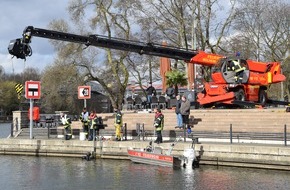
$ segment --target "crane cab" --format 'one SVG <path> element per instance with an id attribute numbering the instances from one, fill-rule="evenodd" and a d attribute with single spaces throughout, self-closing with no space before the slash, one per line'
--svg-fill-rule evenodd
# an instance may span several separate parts
<path id="1" fill-rule="evenodd" d="M 224 58 L 219 61 L 219 63 L 212 68 L 211 73 L 212 80 L 217 84 L 233 84 L 237 83 L 237 73 L 234 68 L 233 61 L 235 61 L 239 63 L 241 68 L 243 68 L 245 69 L 241 71 L 242 77 L 241 84 L 245 84 L 248 82 L 250 73 L 246 60 L 240 59 L 232 59 Z"/>

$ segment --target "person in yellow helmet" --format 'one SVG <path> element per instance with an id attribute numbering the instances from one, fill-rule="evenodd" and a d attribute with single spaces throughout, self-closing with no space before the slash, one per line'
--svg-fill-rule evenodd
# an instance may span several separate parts
<path id="1" fill-rule="evenodd" d="M 114 125 L 116 130 L 115 133 L 116 141 L 121 141 L 121 130 L 123 123 L 122 118 L 122 114 L 120 110 L 118 109 L 114 109 L 115 113 L 115 118 Z"/>
<path id="2" fill-rule="evenodd" d="M 244 70 L 246 69 L 245 67 L 241 66 L 240 62 L 237 60 L 232 60 L 231 63 L 231 68 L 234 72 L 235 71 L 236 74 L 235 79 L 236 83 L 240 84 L 242 83 Z"/>
<path id="3" fill-rule="evenodd" d="M 72 123 L 70 118 L 68 117 L 67 117 L 64 122 L 65 136 L 65 140 L 70 140 L 72 137 L 72 132 L 71 123 Z"/>

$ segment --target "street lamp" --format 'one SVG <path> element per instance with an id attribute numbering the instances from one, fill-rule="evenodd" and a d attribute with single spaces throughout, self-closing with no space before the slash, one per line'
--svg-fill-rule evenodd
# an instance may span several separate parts
<path id="1" fill-rule="evenodd" d="M 196 18 L 194 14 L 195 14 L 195 8 L 193 11 L 193 16 L 192 33 L 192 49 L 195 50 L 197 49 L 196 41 L 197 41 L 196 33 L 196 29 L 197 23 Z M 194 89 L 193 98 L 195 103 L 195 107 L 196 109 L 197 96 L 196 98 L 197 90 L 197 81 L 196 83 L 197 77 L 197 66 L 194 62 L 194 82 L 193 86 L 194 84 L 193 91 Z"/>

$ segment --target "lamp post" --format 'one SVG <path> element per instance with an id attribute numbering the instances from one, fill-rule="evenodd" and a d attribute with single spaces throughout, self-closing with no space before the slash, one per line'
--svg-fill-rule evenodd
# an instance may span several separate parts
<path id="1" fill-rule="evenodd" d="M 196 31 L 196 25 L 197 23 L 196 18 L 194 14 L 195 14 L 195 9 L 193 9 L 193 16 L 192 33 L 192 49 L 195 50 L 197 49 L 196 40 L 197 42 Z M 197 89 L 197 81 L 196 83 L 197 77 L 197 66 L 194 62 L 194 82 L 193 86 L 194 84 L 193 90 L 194 90 L 193 94 L 193 98 L 195 103 L 195 109 L 196 107 L 196 103 L 197 99 L 196 95 Z"/>

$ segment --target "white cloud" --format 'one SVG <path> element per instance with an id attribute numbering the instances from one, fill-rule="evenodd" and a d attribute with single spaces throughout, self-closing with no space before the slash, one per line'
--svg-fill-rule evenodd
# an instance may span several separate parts
<path id="1" fill-rule="evenodd" d="M 0 15 L 0 23 L 1 27 L 0 34 L 0 65 L 4 67 L 6 73 L 12 73 L 13 70 L 12 65 L 11 56 L 7 50 L 10 40 L 22 37 L 22 33 L 26 26 L 31 25 L 38 28 L 46 28 L 50 21 L 54 19 L 61 19 L 69 20 L 69 16 L 67 10 L 69 0 L 1 0 L 0 3 L 1 10 Z M 26 60 L 25 66 L 29 66 L 34 67 L 40 70 L 40 71 L 46 66 L 52 62 L 55 53 L 53 48 L 48 41 L 49 40 L 33 38 L 33 41 L 31 45 L 33 49 L 33 55 Z M 14 73 L 19 73 L 23 71 L 24 65 L 23 60 L 13 58 Z"/>

